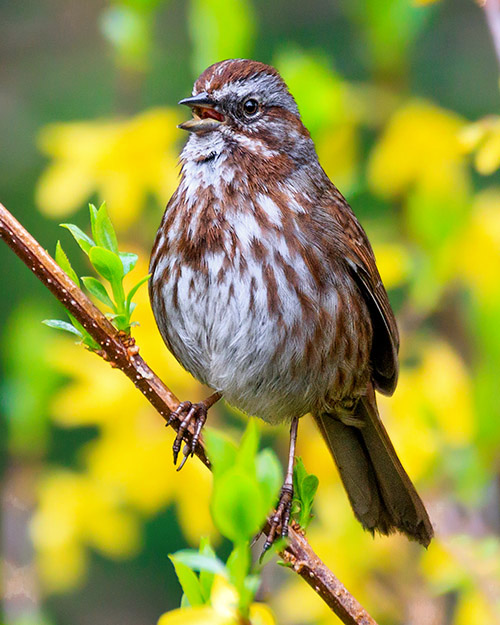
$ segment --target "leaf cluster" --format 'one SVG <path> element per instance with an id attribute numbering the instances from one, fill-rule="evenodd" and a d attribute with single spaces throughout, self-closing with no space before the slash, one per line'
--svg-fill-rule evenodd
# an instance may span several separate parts
<path id="1" fill-rule="evenodd" d="M 149 276 L 145 276 L 135 284 L 126 295 L 122 281 L 126 275 L 133 270 L 139 257 L 133 253 L 119 251 L 116 234 L 104 202 L 98 210 L 93 204 L 89 204 L 92 239 L 76 225 L 68 223 L 60 224 L 70 232 L 82 251 L 86 254 L 92 266 L 99 276 L 109 283 L 109 288 L 100 280 L 93 276 L 83 276 L 81 281 L 89 293 L 112 310 L 107 315 L 118 330 L 129 334 L 131 326 L 136 323 L 130 320 L 136 305 L 132 300 L 139 288 L 148 280 Z M 71 324 L 60 320 L 44 320 L 45 325 L 73 333 L 80 338 L 81 342 L 91 349 L 98 350 L 99 346 L 83 327 L 68 312 Z M 55 260 L 77 286 L 80 286 L 80 281 L 59 241 L 56 246 Z"/>
<path id="2" fill-rule="evenodd" d="M 212 581 L 215 574 L 224 576 L 239 594 L 239 613 L 246 618 L 260 583 L 260 564 L 252 565 L 250 542 L 264 524 L 268 513 L 275 504 L 282 480 L 281 466 L 274 452 L 269 449 L 259 450 L 259 434 L 254 420 L 250 420 L 239 447 L 227 436 L 214 430 L 206 430 L 205 437 L 208 451 L 212 462 L 214 479 L 211 506 L 212 518 L 219 532 L 233 543 L 233 548 L 225 564 L 215 554 L 206 540 L 202 541 L 199 551 L 191 550 L 182 550 L 170 556 L 184 592 L 183 604 L 198 605 L 209 602 Z M 198 571 L 199 577 L 193 572 Z"/>
<path id="3" fill-rule="evenodd" d="M 318 487 L 319 481 L 316 475 L 308 473 L 301 458 L 297 457 L 294 467 L 293 478 L 293 482 L 294 492 L 292 504 L 292 514 L 295 519 L 303 529 L 307 528 L 313 516 L 311 512 L 315 495 Z"/>

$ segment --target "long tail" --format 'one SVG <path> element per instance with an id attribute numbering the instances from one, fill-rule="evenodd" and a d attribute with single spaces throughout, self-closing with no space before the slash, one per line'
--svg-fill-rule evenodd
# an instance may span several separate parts
<path id="1" fill-rule="evenodd" d="M 371 388 L 366 396 L 359 400 L 352 415 L 342 423 L 340 415 L 326 413 L 313 415 L 334 458 L 355 515 L 364 528 L 372 532 L 377 531 L 386 535 L 398 530 L 427 547 L 433 536 L 433 529 L 423 503 L 400 461 L 378 414 L 374 392 Z M 354 423 L 357 425 L 346 425 L 345 421 Z"/>

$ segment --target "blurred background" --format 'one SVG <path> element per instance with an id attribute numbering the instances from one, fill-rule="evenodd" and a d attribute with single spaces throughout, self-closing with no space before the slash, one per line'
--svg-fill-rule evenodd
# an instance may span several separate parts
<path id="1" fill-rule="evenodd" d="M 401 328 L 401 379 L 394 398 L 380 398 L 381 413 L 401 458 L 429 508 L 437 536 L 427 551 L 399 536 L 372 539 L 355 521 L 326 448 L 309 419 L 302 420 L 298 448 L 308 470 L 321 478 L 309 540 L 328 565 L 376 618 L 386 625 L 480 625 L 500 622 L 500 175 L 499 69 L 483 9 L 471 0 L 411 1 L 404 0 L 165 0 L 34 0 L 0 3 L 0 199 L 51 253 L 60 238 L 80 276 L 90 272 L 70 235 L 57 224 L 70 221 L 88 231 L 87 201 L 106 201 L 123 249 L 140 254 L 136 279 L 146 273 L 149 254 L 162 211 L 177 183 L 177 156 L 186 136 L 175 127 L 188 114 L 175 104 L 190 93 L 194 78 L 209 64 L 228 57 L 251 57 L 277 66 L 288 83 L 316 143 L 324 169 L 349 200 L 370 237 Z M 171 461 L 172 434 L 125 377 L 66 336 L 41 324 L 42 319 L 65 316 L 59 305 L 5 246 L 0 245 L 1 416 L 0 421 L 1 548 L 4 625 L 154 624 L 162 613 L 179 605 L 181 592 L 167 554 L 210 535 L 222 556 L 228 546 L 217 537 L 209 516 L 210 474 L 195 460 L 177 475 Z M 278 624 L 301 625 L 339 622 L 297 575 L 270 564 L 259 597 L 273 608 Z M 143 356 L 181 399 L 201 399 L 206 393 L 178 366 L 161 343 L 143 287 L 137 299 L 135 334 Z M 228 431 L 241 431 L 245 420 L 225 406 L 215 407 L 209 422 Z M 287 431 L 262 426 L 264 441 L 286 457 Z"/>

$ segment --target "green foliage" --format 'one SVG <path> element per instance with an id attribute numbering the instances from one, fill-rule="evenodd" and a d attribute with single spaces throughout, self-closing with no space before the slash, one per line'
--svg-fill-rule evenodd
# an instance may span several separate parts
<path id="1" fill-rule="evenodd" d="M 39 457 L 45 450 L 47 442 L 50 438 L 49 430 L 50 426 L 48 405 L 57 389 L 59 379 L 52 366 L 48 366 L 48 357 L 51 351 L 51 339 L 39 323 L 40 311 L 39 304 L 26 299 L 14 311 L 6 326 L 1 345 L 4 356 L 4 372 L 0 381 L 1 410 L 7 421 L 8 433 L 2 442 L 2 452 L 4 452 L 3 444 L 8 445 L 9 452 L 15 455 L 25 457 Z"/>
<path id="2" fill-rule="evenodd" d="M 81 343 L 92 350 L 96 350 L 101 349 L 99 345 L 81 325 L 76 320 L 69 312 L 67 313 L 71 323 L 68 323 L 61 320 L 45 320 L 41 323 L 53 328 L 69 332 L 79 337 Z M 80 287 L 80 281 L 59 241 L 56 245 L 55 260 L 63 270 L 76 285 Z"/>
<path id="3" fill-rule="evenodd" d="M 227 436 L 213 430 L 206 431 L 205 436 L 214 476 L 211 509 L 212 519 L 218 530 L 233 543 L 233 548 L 225 564 L 216 556 L 207 539 L 202 540 L 199 551 L 182 550 L 170 556 L 184 592 L 183 606 L 187 603 L 192 606 L 209 602 L 214 575 L 222 575 L 238 592 L 240 615 L 246 616 L 260 584 L 260 565 L 252 566 L 250 542 L 263 526 L 267 516 L 275 504 L 282 478 L 281 469 L 278 459 L 270 449 L 259 450 L 259 435 L 255 420 L 251 418 L 238 448 Z M 194 574 L 199 571 L 199 578 Z"/>
<path id="4" fill-rule="evenodd" d="M 149 62 L 152 48 L 152 42 L 154 19 L 154 11 L 162 0 L 143 0 L 127 1 L 114 2 L 112 6 L 106 7 L 101 14 L 100 25 L 103 34 L 114 49 L 118 63 L 127 70 L 140 71 L 146 70 Z"/>
<path id="5" fill-rule="evenodd" d="M 258 430 L 254 420 L 250 421 L 238 449 L 220 433 L 210 429 L 206 433 L 206 441 L 208 452 L 213 464 L 214 481 L 211 511 L 214 522 L 218 530 L 231 541 L 238 544 L 252 539 L 262 526 L 270 510 L 275 503 L 282 480 L 281 469 L 275 455 L 266 450 L 258 453 Z"/>
<path id="6" fill-rule="evenodd" d="M 425 553 L 402 540 L 375 538 L 362 533 L 348 506 L 320 437 L 305 423 L 300 443 L 307 467 L 317 473 L 323 487 L 317 495 L 317 536 L 327 536 L 320 546 L 325 563 L 331 563 L 352 592 L 373 609 L 378 622 L 396 623 L 414 604 L 415 587 L 421 588 L 424 609 L 441 614 L 445 605 L 452 625 L 492 623 L 498 621 L 498 536 L 489 505 L 497 481 L 500 411 L 498 400 L 500 233 L 498 175 L 488 178 L 500 165 L 500 118 L 496 115 L 498 92 L 493 47 L 485 29 L 482 10 L 472 2 L 428 5 L 431 0 L 344 0 L 333 2 L 256 3 L 252 1 L 190 0 L 183 9 L 167 0 L 115 0 L 102 6 L 101 28 L 120 66 L 113 69 L 111 55 L 103 56 L 94 25 L 68 6 L 80 44 L 69 59 L 63 46 L 52 46 L 49 54 L 37 55 L 36 46 L 26 46 L 9 60 L 17 87 L 29 84 L 30 106 L 7 106 L 3 140 L 14 149 L 2 165 L 4 201 L 41 235 L 48 234 L 47 216 L 64 221 L 89 197 L 107 197 L 115 228 L 130 235 L 153 233 L 160 210 L 179 182 L 174 169 L 182 134 L 174 128 L 182 113 L 174 103 L 186 93 L 193 77 L 185 70 L 189 61 L 197 74 L 212 62 L 234 56 L 249 56 L 277 66 L 286 80 L 318 148 L 323 168 L 352 204 L 374 247 L 380 272 L 402 326 L 401 381 L 394 398 L 380 398 L 381 412 L 404 464 L 424 499 L 445 510 L 443 530 Z M 79 360 L 38 323 L 46 293 L 28 291 L 34 306 L 11 308 L 24 284 L 22 264 L 8 260 L 2 314 L 11 316 L 4 333 L 7 358 L 0 396 L 7 427 L 5 463 L 24 478 L 24 460 L 36 458 L 37 511 L 32 534 L 44 593 L 71 591 L 85 579 L 87 551 L 99 544 L 109 558 L 127 558 L 132 540 L 117 518 L 122 504 L 143 522 L 169 505 L 180 509 L 179 528 L 165 530 L 176 541 L 182 532 L 191 542 L 211 529 L 206 484 L 195 471 L 182 476 L 182 488 L 173 468 L 162 464 L 162 435 L 151 435 L 133 385 L 114 394 L 116 373 L 86 353 Z M 291 575 L 285 585 L 272 590 L 278 622 L 327 623 L 332 618 L 328 608 L 298 599 L 302 581 Z M 100 273 L 78 279 L 62 249 L 57 254 L 62 267 L 114 315 L 114 290 Z M 154 368 L 188 398 L 200 393 L 193 380 L 159 349 Z M 33 128 L 58 118 L 39 134 L 40 146 L 48 159 L 35 198 L 45 215 L 23 214 L 39 168 L 34 166 Z M 496 549 L 490 561 L 482 557 L 482 537 L 471 537 L 469 546 L 454 540 L 457 528 L 478 527 Z M 221 476 L 234 465 L 238 449 L 219 434 L 217 454 Z M 65 224 L 87 256 L 93 246 L 107 249 L 89 229 Z M 248 555 L 244 544 L 224 564 L 240 586 Z M 181 562 L 194 577 L 203 601 L 217 590 L 212 571 L 195 572 Z M 258 457 L 255 466 L 263 492 L 267 484 L 273 492 L 276 472 Z M 295 484 L 294 518 L 306 525 L 308 499 Z M 151 315 L 141 318 L 144 347 L 159 341 Z M 49 4 L 43 0 L 14 23 L 33 25 Z M 48 322 L 90 342 L 83 328 L 72 320 Z M 82 473 L 66 475 L 67 461 L 74 454 Z M 128 112 L 158 102 L 169 105 L 128 117 Z M 164 536 L 157 533 L 143 541 L 161 551 Z M 119 254 L 125 276 L 134 263 L 134 255 Z M 40 484 L 47 470 L 64 472 L 60 480 Z M 119 564 L 131 585 L 137 567 Z M 385 156 L 375 173 L 372 160 L 385 144 Z M 41 76 L 56 80 L 33 80 L 33 54 Z M 422 106 L 422 95 L 446 108 Z M 120 118 L 97 119 L 108 111 L 119 112 Z M 125 298 L 126 308 L 133 309 L 133 288 Z M 471 522 L 456 526 L 457 511 Z M 116 582 L 102 578 L 104 594 Z M 256 581 L 249 572 L 245 578 L 248 586 Z M 145 263 L 150 250 L 148 245 L 141 252 Z M 438 45 L 444 39 L 462 45 Z M 50 456 L 41 457 L 50 440 Z M 146 595 L 137 607 L 150 605 Z M 69 64 L 84 71 L 66 71 Z M 62 386 L 60 376 L 73 382 Z M 89 425 L 95 433 L 89 443 Z"/>
<path id="7" fill-rule="evenodd" d="M 56 261 L 63 270 L 78 287 L 80 285 L 79 280 L 73 268 L 70 263 L 68 258 L 61 245 L 60 241 L 57 241 L 56 247 L 55 258 Z"/>
<path id="8" fill-rule="evenodd" d="M 136 305 L 132 300 L 140 286 L 148 280 L 149 276 L 145 276 L 134 285 L 126 296 L 122 279 L 135 267 L 138 258 L 136 254 L 127 252 L 120 252 L 115 231 L 104 203 L 98 209 L 93 205 L 89 204 L 92 239 L 74 224 L 60 224 L 70 232 L 82 251 L 88 256 L 91 264 L 97 273 L 109 283 L 111 290 L 112 298 L 104 284 L 93 276 L 85 276 L 81 278 L 83 284 L 91 295 L 113 311 L 107 314 L 118 330 L 129 333 L 132 325 L 131 317 Z M 71 323 L 58 320 L 45 320 L 45 324 L 51 327 L 73 333 L 80 338 L 82 343 L 93 350 L 98 350 L 99 346 L 88 333 L 70 314 Z M 59 241 L 57 241 L 55 260 L 77 286 L 80 286 L 80 281 Z"/>
<path id="9" fill-rule="evenodd" d="M 230 58 L 244 58 L 249 56 L 255 36 L 255 20 L 251 3 L 247 0 L 191 0 L 190 5 L 189 25 L 193 47 L 193 69 L 196 76 L 215 61 Z"/>
<path id="10" fill-rule="evenodd" d="M 293 479 L 294 493 L 292 505 L 292 514 L 302 528 L 306 529 L 312 518 L 311 512 L 315 495 L 318 487 L 319 481 L 316 475 L 308 473 L 301 458 L 298 457 L 295 463 L 293 475 Z"/>
<path id="11" fill-rule="evenodd" d="M 366 61 L 372 64 L 374 68 L 380 72 L 400 72 L 404 69 L 408 53 L 429 16 L 429 11 L 425 11 L 411 2 L 399 0 L 342 0 L 343 9 L 359 27 L 366 43 L 365 47 Z"/>
<path id="12" fill-rule="evenodd" d="M 281 50 L 275 61 L 276 65 L 289 87 L 290 91 L 300 104 L 301 117 L 314 138 L 320 131 L 338 120 L 343 120 L 343 93 L 345 89 L 339 76 L 332 71 L 331 62 L 327 55 L 306 53 L 296 47 L 289 46 Z"/>

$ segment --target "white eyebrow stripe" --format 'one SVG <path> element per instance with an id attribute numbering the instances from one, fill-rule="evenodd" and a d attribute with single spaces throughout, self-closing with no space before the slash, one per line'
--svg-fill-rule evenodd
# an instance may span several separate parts
<path id="1" fill-rule="evenodd" d="M 262 73 L 244 80 L 226 83 L 222 88 L 215 90 L 212 94 L 216 100 L 221 100 L 230 97 L 240 101 L 246 97 L 255 96 L 258 100 L 264 104 L 280 106 L 299 116 L 299 111 L 295 101 L 288 91 L 286 86 L 278 76 Z"/>

